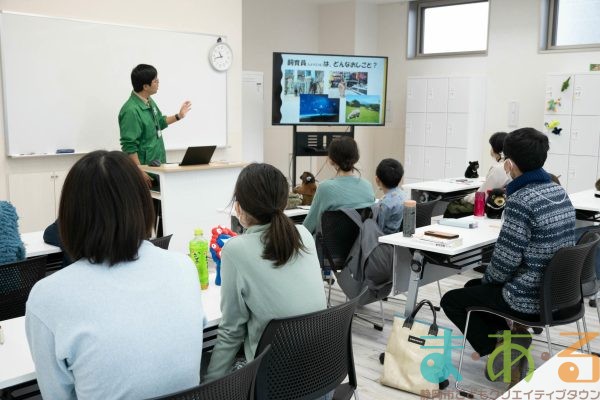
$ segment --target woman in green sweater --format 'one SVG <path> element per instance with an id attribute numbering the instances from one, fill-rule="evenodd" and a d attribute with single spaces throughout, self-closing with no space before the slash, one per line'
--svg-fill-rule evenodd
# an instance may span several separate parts
<path id="1" fill-rule="evenodd" d="M 222 249 L 222 269 L 221 306 L 222 316 L 218 332 L 218 339 L 212 354 L 206 378 L 210 380 L 223 376 L 231 370 L 236 354 L 243 343 L 246 361 L 252 360 L 264 328 L 271 319 L 287 317 L 326 309 L 326 302 L 320 268 L 312 235 L 303 227 L 295 225 L 283 212 L 288 199 L 288 184 L 283 174 L 270 164 L 251 164 L 241 171 L 234 190 L 235 210 L 241 224 L 247 229 L 244 234 L 230 239 Z"/>
<path id="2" fill-rule="evenodd" d="M 325 211 L 346 208 L 362 208 L 371 206 L 375 201 L 375 197 L 372 185 L 367 180 L 355 175 L 358 171 L 355 166 L 359 159 L 359 153 L 357 145 L 353 138 L 346 136 L 342 136 L 331 141 L 328 152 L 328 161 L 336 171 L 336 176 L 321 183 L 318 187 L 308 214 L 302 224 L 312 233 L 315 233 L 320 222 L 321 214 Z"/>

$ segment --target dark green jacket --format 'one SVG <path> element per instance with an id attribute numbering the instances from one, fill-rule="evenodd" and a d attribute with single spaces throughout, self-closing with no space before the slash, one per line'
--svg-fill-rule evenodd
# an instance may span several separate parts
<path id="1" fill-rule="evenodd" d="M 118 118 L 120 130 L 120 141 L 122 151 L 128 154 L 137 153 L 139 160 L 142 165 L 146 165 L 151 161 L 158 160 L 162 163 L 166 163 L 166 154 L 162 134 L 159 138 L 158 132 L 164 130 L 167 126 L 166 117 L 164 117 L 154 101 L 150 97 L 147 105 L 139 96 L 132 92 L 130 97 L 120 110 Z"/>

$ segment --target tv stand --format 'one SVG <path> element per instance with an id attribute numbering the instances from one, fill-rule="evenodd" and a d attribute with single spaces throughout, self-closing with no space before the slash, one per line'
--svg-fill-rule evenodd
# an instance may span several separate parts
<path id="1" fill-rule="evenodd" d="M 296 168 L 296 157 L 328 156 L 328 147 L 332 140 L 337 137 L 348 136 L 354 138 L 354 126 L 352 125 L 348 126 L 348 130 L 344 131 L 317 132 L 311 131 L 298 131 L 298 125 L 293 125 L 293 146 L 292 169 L 292 187 L 296 186 L 297 173 Z"/>

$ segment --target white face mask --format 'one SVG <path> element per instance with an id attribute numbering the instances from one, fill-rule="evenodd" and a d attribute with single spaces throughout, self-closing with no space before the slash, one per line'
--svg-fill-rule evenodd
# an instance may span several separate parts
<path id="1" fill-rule="evenodd" d="M 513 167 L 514 166 L 512 161 L 509 159 L 508 159 L 504 161 L 504 168 L 507 175 L 510 179 L 513 179 L 511 172 Z"/>

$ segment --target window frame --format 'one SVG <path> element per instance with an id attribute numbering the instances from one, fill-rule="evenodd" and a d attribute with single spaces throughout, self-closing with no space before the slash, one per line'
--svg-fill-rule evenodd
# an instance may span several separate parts
<path id="1" fill-rule="evenodd" d="M 542 32 L 541 51 L 555 52 L 558 51 L 575 51 L 582 50 L 584 51 L 598 49 L 600 48 L 600 42 L 596 43 L 572 45 L 554 45 L 557 32 L 557 20 L 558 16 L 557 12 L 560 0 L 544 0 L 542 12 Z"/>
<path id="2" fill-rule="evenodd" d="M 490 0 L 421 0 L 409 3 L 408 22 L 408 35 L 407 58 L 411 59 L 420 58 L 428 58 L 460 56 L 479 56 L 488 54 L 489 44 L 490 14 Z M 434 53 L 423 53 L 423 38 L 424 34 L 423 27 L 425 10 L 429 8 L 460 5 L 472 3 L 488 3 L 488 15 L 486 45 L 486 50 L 463 51 Z"/>

